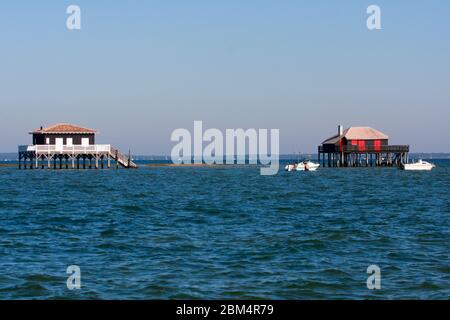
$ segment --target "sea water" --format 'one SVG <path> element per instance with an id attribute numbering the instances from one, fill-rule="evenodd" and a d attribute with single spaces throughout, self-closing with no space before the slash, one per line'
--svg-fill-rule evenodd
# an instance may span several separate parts
<path id="1" fill-rule="evenodd" d="M 180 299 L 192 298 L 305 299 L 450 299 L 450 198 L 449 194 L 450 160 L 435 160 L 437 168 L 430 172 L 411 172 L 390 168 L 322 168 L 315 172 L 280 172 L 275 176 L 261 176 L 256 166 L 190 167 L 150 167 L 143 165 L 137 170 L 19 170 L 15 168 L 0 168 L 0 299 L 52 298 L 83 299 Z M 369 290 L 367 286 L 367 267 L 377 265 L 381 271 L 381 290 Z M 69 290 L 66 284 L 69 275 L 65 272 L 70 265 L 80 266 L 81 289 Z"/>

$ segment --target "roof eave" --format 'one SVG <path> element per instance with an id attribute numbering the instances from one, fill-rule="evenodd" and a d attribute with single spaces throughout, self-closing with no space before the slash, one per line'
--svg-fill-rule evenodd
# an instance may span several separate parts
<path id="1" fill-rule="evenodd" d="M 87 132 L 54 132 L 36 131 L 32 131 L 34 132 L 29 132 L 29 134 L 97 134 L 98 132 L 99 131 Z"/>

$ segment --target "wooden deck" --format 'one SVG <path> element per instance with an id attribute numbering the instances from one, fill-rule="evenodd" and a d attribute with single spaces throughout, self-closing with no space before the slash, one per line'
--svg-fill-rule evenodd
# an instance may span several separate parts
<path id="1" fill-rule="evenodd" d="M 36 168 L 49 169 L 60 169 L 64 168 L 68 169 L 105 168 L 111 168 L 111 160 L 115 161 L 115 168 L 121 167 L 126 168 L 136 168 L 138 167 L 132 160 L 130 155 L 126 156 L 117 149 L 107 145 L 86 145 L 88 146 L 76 145 L 70 146 L 64 145 L 60 146 L 56 145 L 37 145 L 19 146 L 18 155 L 19 153 L 19 168 L 30 169 Z"/>
<path id="2" fill-rule="evenodd" d="M 334 148 L 324 148 L 321 144 L 318 148 L 318 160 L 322 165 L 324 167 L 328 165 L 328 167 L 347 167 L 370 166 L 399 166 L 408 162 L 409 145 L 387 145 L 375 147 L 367 147 L 361 148 L 356 145 L 345 145 L 340 148 L 337 146 Z"/>

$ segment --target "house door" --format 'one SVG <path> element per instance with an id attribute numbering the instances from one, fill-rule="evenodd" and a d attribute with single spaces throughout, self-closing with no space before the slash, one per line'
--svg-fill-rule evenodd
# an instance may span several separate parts
<path id="1" fill-rule="evenodd" d="M 73 138 L 67 138 L 66 141 L 66 145 L 69 146 L 73 146 Z"/>
<path id="2" fill-rule="evenodd" d="M 89 138 L 82 138 L 81 143 L 82 146 L 89 146 Z"/>
<path id="3" fill-rule="evenodd" d="M 58 151 L 62 151 L 63 149 L 63 138 L 56 138 L 55 141 L 55 150 Z"/>

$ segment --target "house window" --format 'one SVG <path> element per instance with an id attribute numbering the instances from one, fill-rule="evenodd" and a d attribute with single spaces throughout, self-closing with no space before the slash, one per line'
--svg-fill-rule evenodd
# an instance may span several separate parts
<path id="1" fill-rule="evenodd" d="M 381 150 L 381 140 L 375 140 L 374 143 L 374 150 L 379 151 Z"/>
<path id="2" fill-rule="evenodd" d="M 55 138 L 55 144 L 56 148 L 55 150 L 59 151 L 63 150 L 63 146 L 64 140 L 63 138 Z"/>
<path id="3" fill-rule="evenodd" d="M 359 140 L 358 143 L 358 150 L 360 151 L 364 151 L 365 149 L 365 140 Z"/>
<path id="4" fill-rule="evenodd" d="M 50 143 L 50 138 L 48 137 L 47 136 L 45 141 L 47 142 L 45 142 L 48 146 Z"/>
<path id="5" fill-rule="evenodd" d="M 67 138 L 66 141 L 66 145 L 69 146 L 73 146 L 73 138 Z"/>

